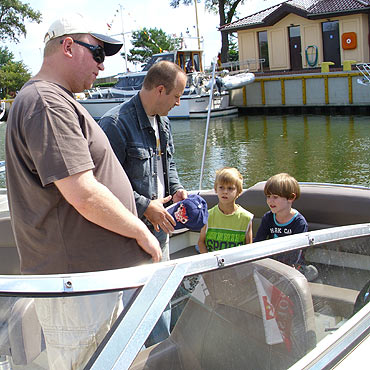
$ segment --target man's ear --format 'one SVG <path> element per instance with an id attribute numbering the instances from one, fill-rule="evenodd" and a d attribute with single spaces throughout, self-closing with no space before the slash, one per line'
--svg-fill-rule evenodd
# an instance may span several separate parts
<path id="1" fill-rule="evenodd" d="M 166 93 L 166 89 L 165 89 L 164 85 L 158 85 L 156 88 L 156 89 L 160 96 L 161 95 Z"/>
<path id="2" fill-rule="evenodd" d="M 64 54 L 70 57 L 72 57 L 72 50 L 73 40 L 72 38 L 67 36 L 61 43 L 62 45 Z"/>

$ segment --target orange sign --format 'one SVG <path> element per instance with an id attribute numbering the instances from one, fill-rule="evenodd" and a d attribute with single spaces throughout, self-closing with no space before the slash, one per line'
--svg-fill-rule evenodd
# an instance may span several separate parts
<path id="1" fill-rule="evenodd" d="M 357 37 L 355 32 L 348 32 L 342 34 L 342 48 L 345 49 L 355 49 L 357 46 Z"/>

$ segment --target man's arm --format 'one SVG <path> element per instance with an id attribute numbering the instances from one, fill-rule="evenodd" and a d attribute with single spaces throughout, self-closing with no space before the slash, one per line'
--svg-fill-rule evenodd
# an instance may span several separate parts
<path id="1" fill-rule="evenodd" d="M 125 169 L 125 163 L 127 156 L 127 142 L 126 135 L 124 129 L 124 120 L 119 119 L 117 123 L 115 121 L 111 116 L 103 116 L 98 123 L 106 135 L 114 152 L 122 167 Z M 151 201 L 152 200 L 139 193 L 134 190 L 134 195 L 138 216 L 140 218 L 142 218 Z M 130 177 L 130 173 L 126 174 Z"/>
<path id="2" fill-rule="evenodd" d="M 174 158 L 175 149 L 171 130 L 170 125 L 171 124 L 167 123 L 169 131 L 168 143 L 169 153 L 170 154 L 167 158 L 169 187 L 169 191 L 171 195 L 173 195 L 180 190 L 184 190 L 184 189 L 180 182 Z M 187 193 L 185 197 L 184 200 L 187 196 Z M 176 201 L 183 200 L 181 199 L 180 199 Z M 175 199 L 172 200 L 175 202 Z"/>
<path id="3" fill-rule="evenodd" d="M 91 170 L 88 170 L 54 182 L 55 184 L 66 200 L 84 217 L 88 220 L 106 229 L 126 237 L 135 239 L 142 249 L 152 256 L 153 261 L 157 262 L 161 260 L 161 251 L 158 241 L 151 233 L 142 221 L 131 213 L 109 189 L 95 179 Z"/>
<path id="4" fill-rule="evenodd" d="M 175 162 L 174 161 L 172 157 L 169 161 L 168 175 L 169 177 L 169 185 L 170 189 L 169 190 L 171 195 L 173 195 L 180 190 L 184 190 L 184 188 L 180 182 L 177 171 Z"/>

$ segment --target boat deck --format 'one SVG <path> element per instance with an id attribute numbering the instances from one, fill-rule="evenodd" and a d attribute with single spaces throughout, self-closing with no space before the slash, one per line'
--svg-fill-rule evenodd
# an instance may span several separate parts
<path id="1" fill-rule="evenodd" d="M 360 291 L 369 280 L 370 234 L 369 210 L 370 192 L 367 188 L 318 184 L 301 184 L 302 195 L 296 205 L 309 221 L 309 232 L 205 254 L 197 254 L 195 247 L 199 233 L 190 231 L 172 235 L 170 241 L 171 261 L 127 269 L 78 274 L 39 276 L 19 276 L 19 262 L 13 237 L 8 216 L 0 217 L 0 266 L 2 275 L 0 280 L 0 354 L 16 369 L 46 370 L 48 366 L 43 332 L 35 314 L 35 301 L 46 297 L 92 295 L 110 294 L 114 290 L 122 290 L 126 308 L 87 365 L 86 369 L 169 369 L 178 370 L 209 369 L 216 370 L 249 368 L 299 369 L 317 366 L 332 366 L 332 359 L 325 360 L 325 354 L 335 352 L 336 359 L 340 359 L 370 332 L 370 305 L 365 306 L 354 315 Z M 239 202 L 254 213 L 255 231 L 266 208 L 262 182 L 243 192 Z M 274 259 L 277 254 L 303 248 L 306 261 L 317 268 L 319 275 L 308 277 L 293 267 L 282 264 Z M 169 337 L 143 349 L 143 344 L 167 306 L 171 308 Z M 218 201 L 213 191 L 203 191 L 202 195 L 210 208 Z M 341 226 L 350 220 L 359 224 Z M 270 312 L 271 316 L 267 325 L 266 312 Z M 8 325 L 18 329 L 9 332 Z"/>

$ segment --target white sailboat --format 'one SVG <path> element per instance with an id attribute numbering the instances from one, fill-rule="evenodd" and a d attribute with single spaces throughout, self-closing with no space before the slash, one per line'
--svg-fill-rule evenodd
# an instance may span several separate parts
<path id="1" fill-rule="evenodd" d="M 188 82 L 183 95 L 181 98 L 179 106 L 175 106 L 168 114 L 169 118 L 203 118 L 207 117 L 208 111 L 208 105 L 211 104 L 211 117 L 238 114 L 238 108 L 230 104 L 229 90 L 242 87 L 254 81 L 254 74 L 247 71 L 238 71 L 237 76 L 231 75 L 227 75 L 228 70 L 221 71 L 217 72 L 218 78 L 217 86 L 211 100 L 209 101 L 211 73 L 205 71 L 203 53 L 199 32 L 197 10 L 195 2 L 196 25 L 197 33 L 197 45 L 194 45 L 193 38 L 189 37 L 183 37 L 180 49 L 161 53 L 153 55 L 141 71 L 135 72 L 129 72 L 127 68 L 127 54 L 125 51 L 126 72 L 118 75 L 118 81 L 113 87 L 104 89 L 96 88 L 76 96 L 79 101 L 96 120 L 100 119 L 104 113 L 115 106 L 129 99 L 140 90 L 147 71 L 154 64 L 162 60 L 167 60 L 177 64 L 188 74 Z M 122 29 L 122 33 L 125 49 L 125 34 Z"/>
<path id="2" fill-rule="evenodd" d="M 175 51 L 162 53 L 154 55 L 141 72 L 130 72 L 118 76 L 118 81 L 113 87 L 102 89 L 97 88 L 78 95 L 77 99 L 88 111 L 96 120 L 100 119 L 108 110 L 121 103 L 129 99 L 139 91 L 148 69 L 154 64 L 161 60 L 168 60 L 178 64 L 184 69 L 186 68 L 186 63 L 190 60 L 195 69 L 192 73 L 188 74 L 188 82 L 185 90 L 180 100 L 180 105 L 173 108 L 168 115 L 171 118 L 203 118 L 207 117 L 209 103 L 211 74 L 203 71 L 203 50 L 182 49 Z M 229 89 L 240 88 L 254 81 L 255 75 L 244 70 L 234 75 L 227 74 L 228 71 L 221 71 L 217 77 L 217 81 L 211 102 L 211 117 L 229 115 L 238 113 L 237 107 L 230 105 Z"/>

